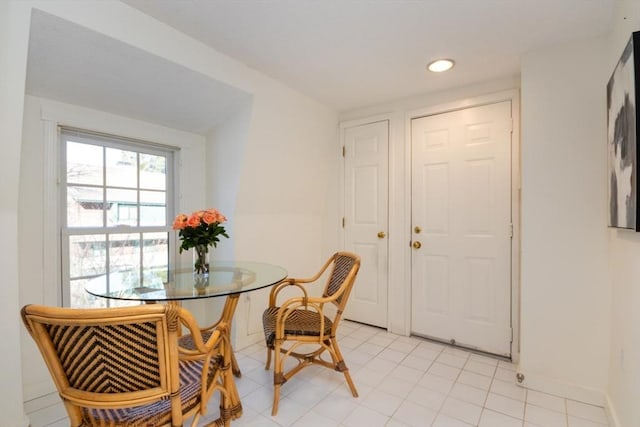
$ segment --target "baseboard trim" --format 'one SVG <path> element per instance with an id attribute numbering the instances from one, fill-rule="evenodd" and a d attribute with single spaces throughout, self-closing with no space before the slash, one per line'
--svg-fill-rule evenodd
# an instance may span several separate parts
<path id="1" fill-rule="evenodd" d="M 518 368 L 518 373 L 524 375 L 524 380 L 518 385 L 534 390 L 573 400 L 598 406 L 604 407 L 606 403 L 605 394 L 603 390 L 594 389 L 566 382 L 536 374 Z"/>
<path id="2" fill-rule="evenodd" d="M 56 388 L 53 382 L 50 378 L 44 380 L 36 383 L 28 384 L 23 384 L 23 400 L 28 401 L 50 394 L 54 393 L 58 394 Z"/>

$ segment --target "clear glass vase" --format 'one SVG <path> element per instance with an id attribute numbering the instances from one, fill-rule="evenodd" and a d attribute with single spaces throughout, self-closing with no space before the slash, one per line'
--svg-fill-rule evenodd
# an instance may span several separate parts
<path id="1" fill-rule="evenodd" d="M 202 277 L 208 277 L 210 266 L 208 245 L 195 245 L 193 253 L 193 272 L 195 276 Z"/>

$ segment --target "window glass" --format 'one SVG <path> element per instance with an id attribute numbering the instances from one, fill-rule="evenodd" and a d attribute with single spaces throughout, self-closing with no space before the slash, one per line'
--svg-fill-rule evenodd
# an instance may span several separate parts
<path id="1" fill-rule="evenodd" d="M 166 159 L 165 157 L 146 154 L 140 154 L 140 187 L 144 189 L 162 190 L 166 190 L 166 181 L 165 177 L 166 173 Z"/>
<path id="2" fill-rule="evenodd" d="M 69 141 L 67 144 L 66 157 L 67 161 L 66 166 L 67 184 L 85 184 L 102 185 L 103 181 L 103 148 L 99 146 L 76 143 Z"/>
<path id="3" fill-rule="evenodd" d="M 105 208 L 104 195 L 104 188 L 68 185 L 67 190 L 66 216 L 68 227 L 102 227 L 104 222 L 104 212 Z"/>
<path id="4" fill-rule="evenodd" d="M 117 149 L 106 148 L 106 176 L 107 186 L 116 187 L 135 188 L 138 186 L 137 171 L 138 157 L 136 152 Z"/>

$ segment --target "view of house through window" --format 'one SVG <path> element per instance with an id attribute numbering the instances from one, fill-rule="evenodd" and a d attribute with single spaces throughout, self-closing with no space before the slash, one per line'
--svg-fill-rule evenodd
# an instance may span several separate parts
<path id="1" fill-rule="evenodd" d="M 173 215 L 173 151 L 159 146 L 86 132 L 62 128 L 61 133 L 62 169 L 63 181 L 62 192 L 62 276 L 64 305 L 75 307 L 102 307 L 132 304 L 130 302 L 93 297 L 83 289 L 89 281 L 101 281 L 113 289 L 128 283 L 141 283 L 144 287 L 145 271 L 155 270 L 165 279 L 170 263 L 170 219 Z"/>

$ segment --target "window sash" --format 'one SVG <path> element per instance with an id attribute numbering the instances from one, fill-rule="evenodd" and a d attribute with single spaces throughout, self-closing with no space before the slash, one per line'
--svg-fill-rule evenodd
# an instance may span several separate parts
<path id="1" fill-rule="evenodd" d="M 146 242 L 154 239 L 145 239 L 145 236 L 166 236 L 167 257 L 166 262 L 167 268 L 175 264 L 175 237 L 171 230 L 171 222 L 175 214 L 175 148 L 142 141 L 72 128 L 60 127 L 60 178 L 61 184 L 60 199 L 60 227 L 61 249 L 62 296 L 63 306 L 72 306 L 71 293 L 73 284 L 81 280 L 104 276 L 106 280 L 119 271 L 117 265 L 111 263 L 110 254 L 117 241 L 124 248 L 122 258 L 126 258 L 126 246 L 132 246 L 131 255 L 138 259 L 130 258 L 124 261 L 125 266 L 129 260 L 141 270 L 150 262 L 149 253 L 154 251 L 146 247 Z M 101 148 L 103 157 L 111 149 L 135 152 L 135 170 L 137 175 L 135 185 L 109 185 L 108 174 L 106 167 L 107 159 L 102 157 L 102 183 L 86 185 L 67 182 L 67 146 L 69 142 L 87 144 Z M 76 188 L 82 186 L 103 195 L 96 203 L 102 211 L 101 225 L 96 224 L 88 225 L 68 224 L 68 210 L 67 193 L 70 187 Z M 82 241 L 82 237 L 92 236 L 104 236 L 104 267 L 96 270 L 98 274 L 72 275 L 70 242 L 76 237 L 80 239 L 79 244 L 91 245 L 89 241 Z M 141 187 L 140 154 L 158 156 L 165 158 L 165 178 L 164 189 Z M 122 191 L 137 195 L 127 204 L 121 205 L 135 217 L 135 223 L 110 225 L 107 216 L 108 211 L 105 204 L 109 202 L 108 195 L 109 190 L 116 192 Z M 143 202 L 142 192 L 152 199 L 164 196 L 164 224 L 141 225 Z M 95 300 L 98 306 L 122 305 L 117 302 L 108 300 L 102 301 Z M 148 208 L 146 213 L 153 212 Z M 137 248 L 136 239 L 131 236 L 137 236 Z"/>

